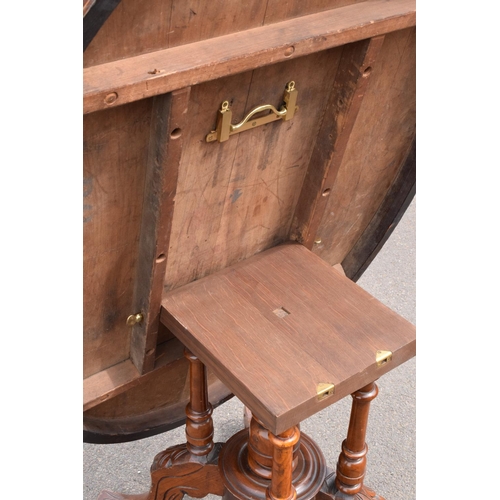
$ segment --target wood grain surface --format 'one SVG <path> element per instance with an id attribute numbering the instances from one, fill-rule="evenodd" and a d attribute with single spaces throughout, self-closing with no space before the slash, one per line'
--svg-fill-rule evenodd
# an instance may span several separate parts
<path id="1" fill-rule="evenodd" d="M 132 304 L 136 271 L 137 252 L 143 204 L 143 196 L 151 114 L 151 102 L 146 100 L 128 106 L 104 111 L 84 117 L 84 144 L 83 148 L 84 168 L 83 188 L 84 288 L 84 378 L 129 358 L 130 342 L 130 330 L 126 325 L 127 316 L 133 313 Z"/>
<path id="2" fill-rule="evenodd" d="M 289 61 L 196 86 L 191 91 L 189 135 L 184 136 L 184 153 L 181 161 L 165 281 L 166 290 L 172 289 L 216 271 L 288 239 L 289 229 L 317 132 L 321 124 L 325 98 L 329 94 L 341 54 L 339 49 L 331 49 L 299 59 Z M 224 143 L 206 143 L 204 137 L 214 127 L 217 108 L 224 99 L 230 101 L 235 122 L 241 120 L 254 106 L 269 103 L 279 107 L 285 86 L 289 80 L 294 80 L 299 91 L 298 103 L 299 109 L 289 122 L 276 122 L 233 136 Z"/>
<path id="3" fill-rule="evenodd" d="M 140 311 L 144 319 L 132 328 L 130 355 L 133 362 L 141 374 L 151 371 L 154 367 L 159 325 L 159 314 L 172 225 L 174 202 L 177 187 L 178 173 L 181 158 L 184 132 L 188 124 L 188 107 L 190 87 L 154 98 L 153 105 L 145 184 L 141 229 L 138 252 L 137 272 L 135 283 L 133 311 Z"/>
<path id="4" fill-rule="evenodd" d="M 321 240 L 321 244 L 315 245 L 312 250 L 332 265 L 343 261 L 359 239 L 384 202 L 408 155 L 408 151 L 415 135 L 416 123 L 416 106 L 415 73 L 416 69 L 415 28 L 410 28 L 386 35 L 376 63 L 372 68 L 371 80 L 349 140 L 325 209 L 324 215 L 316 233 L 316 238 Z"/>
<path id="5" fill-rule="evenodd" d="M 325 407 L 353 392 L 415 355 L 415 327 L 379 302 L 301 245 L 287 244 L 275 247 L 217 273 L 168 293 L 162 303 L 161 321 L 172 330 L 187 347 L 195 353 L 264 424 L 273 434 L 278 434 Z M 319 383 L 335 384 L 334 394 L 322 400 L 318 399 L 316 390 Z M 393 359 L 380 367 L 375 360 L 377 350 L 393 351 Z"/>
<path id="6" fill-rule="evenodd" d="M 294 18 L 357 3 L 365 0 L 309 0 L 305 2 L 298 0 L 290 0 L 286 2 L 279 0 L 250 0 L 243 2 L 236 0 L 214 0 L 209 3 L 202 0 L 184 0 L 180 3 L 169 0 L 149 0 L 146 9 L 143 3 L 131 0 L 84 0 L 84 17 L 94 3 L 96 12 L 100 11 L 99 22 L 85 45 L 84 62 L 85 67 L 108 62 L 153 51 L 229 34 Z M 90 43 L 95 35 L 96 40 Z M 104 18 L 103 11 L 107 14 Z"/>
<path id="7" fill-rule="evenodd" d="M 84 71 L 84 114 L 126 103 L 241 72 L 320 51 L 416 25 L 414 0 L 370 0 L 365 2 L 247 30 L 185 45 L 156 51 L 120 60 L 88 67 Z M 106 97 L 114 93 L 118 97 L 111 102 Z"/>

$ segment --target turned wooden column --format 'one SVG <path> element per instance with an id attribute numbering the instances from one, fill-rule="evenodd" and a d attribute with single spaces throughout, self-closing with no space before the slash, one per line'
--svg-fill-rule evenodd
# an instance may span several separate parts
<path id="1" fill-rule="evenodd" d="M 293 427 L 278 435 L 269 434 L 269 439 L 273 446 L 273 454 L 271 483 L 266 492 L 266 498 L 269 500 L 295 500 L 297 496 L 296 490 L 292 483 L 293 464 L 293 450 L 294 446 L 299 440 L 300 436 L 300 432 L 297 427 Z"/>
<path id="2" fill-rule="evenodd" d="M 378 394 L 378 387 L 374 382 L 369 384 L 352 394 L 353 400 L 347 437 L 342 444 L 342 450 L 339 456 L 335 484 L 336 489 L 346 494 L 353 495 L 358 493 L 362 490 L 366 467 L 366 456 L 368 448 L 365 441 L 370 403 Z"/>
<path id="3" fill-rule="evenodd" d="M 184 354 L 190 363 L 190 401 L 186 407 L 186 431 L 187 448 L 191 454 L 198 456 L 203 456 L 208 455 L 214 446 L 213 438 L 214 432 L 212 417 L 213 410 L 208 398 L 206 366 L 186 348 Z"/>
<path id="4" fill-rule="evenodd" d="M 326 473 L 326 464 L 320 448 L 306 435 L 300 433 L 299 426 L 295 426 L 281 434 L 274 435 L 257 419 L 253 416 L 248 429 L 244 429 L 230 438 L 222 449 L 219 461 L 219 465 L 225 486 L 223 500 L 308 500 L 314 497 L 323 485 Z"/>
<path id="5" fill-rule="evenodd" d="M 271 479 L 274 450 L 273 444 L 270 439 L 270 433 L 259 420 L 252 416 L 249 427 L 248 452 L 248 466 L 253 473 L 265 479 Z M 293 448 L 292 471 L 296 468 L 298 461 L 298 453 L 300 442 L 300 431 L 299 438 Z M 299 425 L 296 429 L 300 430 Z"/>

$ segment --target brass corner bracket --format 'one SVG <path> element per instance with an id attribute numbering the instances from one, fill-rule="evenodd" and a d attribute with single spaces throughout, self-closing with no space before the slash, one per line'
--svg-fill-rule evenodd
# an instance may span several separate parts
<path id="1" fill-rule="evenodd" d="M 390 351 L 378 350 L 376 353 L 376 360 L 377 366 L 381 366 L 386 363 L 390 361 L 392 358 L 392 352 Z"/>
<path id="2" fill-rule="evenodd" d="M 319 401 L 325 399 L 325 398 L 334 394 L 335 386 L 334 384 L 326 383 L 319 383 L 316 389 L 317 397 Z"/>

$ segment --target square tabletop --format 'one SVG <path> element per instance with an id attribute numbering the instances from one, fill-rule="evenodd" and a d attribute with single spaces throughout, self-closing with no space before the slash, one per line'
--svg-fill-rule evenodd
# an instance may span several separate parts
<path id="1" fill-rule="evenodd" d="M 207 365 L 271 432 L 278 434 L 364 386 L 414 356 L 416 352 L 416 327 L 391 310 L 305 247 L 295 243 L 287 243 L 270 249 L 218 272 L 167 293 L 162 300 L 161 322 L 175 334 L 203 363 Z"/>

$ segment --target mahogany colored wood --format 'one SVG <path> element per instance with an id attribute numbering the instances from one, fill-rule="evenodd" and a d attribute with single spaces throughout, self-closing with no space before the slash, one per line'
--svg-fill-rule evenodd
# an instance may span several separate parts
<path id="1" fill-rule="evenodd" d="M 201 498 L 209 494 L 223 495 L 223 485 L 217 464 L 221 443 L 213 444 L 213 434 L 212 409 L 207 396 L 207 380 L 205 366 L 191 353 L 186 350 L 185 355 L 190 364 L 190 401 L 186 409 L 186 431 L 187 443 L 171 447 L 155 456 L 151 469 L 151 487 L 149 493 L 135 496 L 125 495 L 104 490 L 99 496 L 97 500 L 179 500 L 186 494 L 192 497 Z"/>
<path id="2" fill-rule="evenodd" d="M 297 497 L 297 493 L 292 481 L 292 477 L 293 469 L 292 465 L 293 459 L 293 447 L 299 440 L 300 436 L 300 432 L 296 426 L 276 436 L 269 433 L 269 438 L 273 448 L 273 455 L 271 483 L 266 491 L 266 498 L 269 500 L 295 500 Z"/>
<path id="3" fill-rule="evenodd" d="M 250 419 L 249 430 L 247 459 L 248 461 L 248 466 L 253 473 L 258 476 L 265 479 L 270 480 L 272 475 L 273 453 L 273 445 L 270 438 L 269 432 L 253 415 Z M 298 462 L 298 456 L 300 445 L 300 439 L 293 448 L 293 454 L 292 473 L 296 469 Z"/>
<path id="4" fill-rule="evenodd" d="M 324 50 L 415 25 L 415 0 L 369 0 L 364 2 L 244 31 L 177 47 L 157 51 L 84 69 L 84 114 L 121 105 L 156 95 L 274 63 Z M 111 94 L 117 94 L 111 103 L 107 97 Z"/>
<path id="5" fill-rule="evenodd" d="M 385 500 L 380 495 L 362 483 L 365 475 L 367 447 L 365 440 L 370 402 L 378 395 L 377 385 L 373 382 L 355 392 L 352 396 L 353 400 L 347 438 L 342 444 L 342 450 L 337 465 L 337 471 L 328 471 L 323 487 L 315 499 L 319 500 Z"/>
<path id="6" fill-rule="evenodd" d="M 292 436 L 283 440 L 274 437 L 257 419 L 253 418 L 249 430 L 245 429 L 237 433 L 226 442 L 221 451 L 219 459 L 219 466 L 225 487 L 223 500 L 248 499 L 264 500 L 269 498 L 269 489 L 274 488 L 275 493 L 279 495 L 284 492 L 294 492 L 299 500 L 305 500 L 313 498 L 323 485 L 326 472 L 326 466 L 324 457 L 318 445 L 305 434 L 301 434 L 297 426 L 290 431 Z M 273 444 L 273 438 L 278 441 L 278 452 Z M 281 447 L 285 445 L 286 451 Z"/>
<path id="7" fill-rule="evenodd" d="M 212 406 L 208 401 L 207 378 L 206 368 L 190 351 L 186 350 L 185 355 L 190 363 L 190 401 L 186 408 L 187 421 L 186 422 L 186 428 L 187 448 L 190 453 L 197 456 L 206 456 L 211 452 L 214 446 L 213 439 L 214 430 L 212 419 Z"/>
<path id="8" fill-rule="evenodd" d="M 378 395 L 378 389 L 376 383 L 372 382 L 354 393 L 350 419 L 347 437 L 342 444 L 342 448 L 337 465 L 337 472 L 335 482 L 336 488 L 342 493 L 350 495 L 355 495 L 361 491 L 366 470 L 366 456 L 368 449 L 365 440 L 368 421 L 368 415 L 370 403 Z"/>
<path id="9" fill-rule="evenodd" d="M 206 364 L 273 434 L 278 434 L 377 378 L 415 355 L 415 327 L 382 304 L 300 244 L 285 244 L 266 251 L 217 273 L 167 293 L 162 303 L 161 321 L 191 350 Z M 334 393 L 323 399 L 317 397 L 317 386 L 322 383 L 335 384 Z M 392 360 L 379 366 L 376 361 L 377 350 L 392 351 Z"/>

